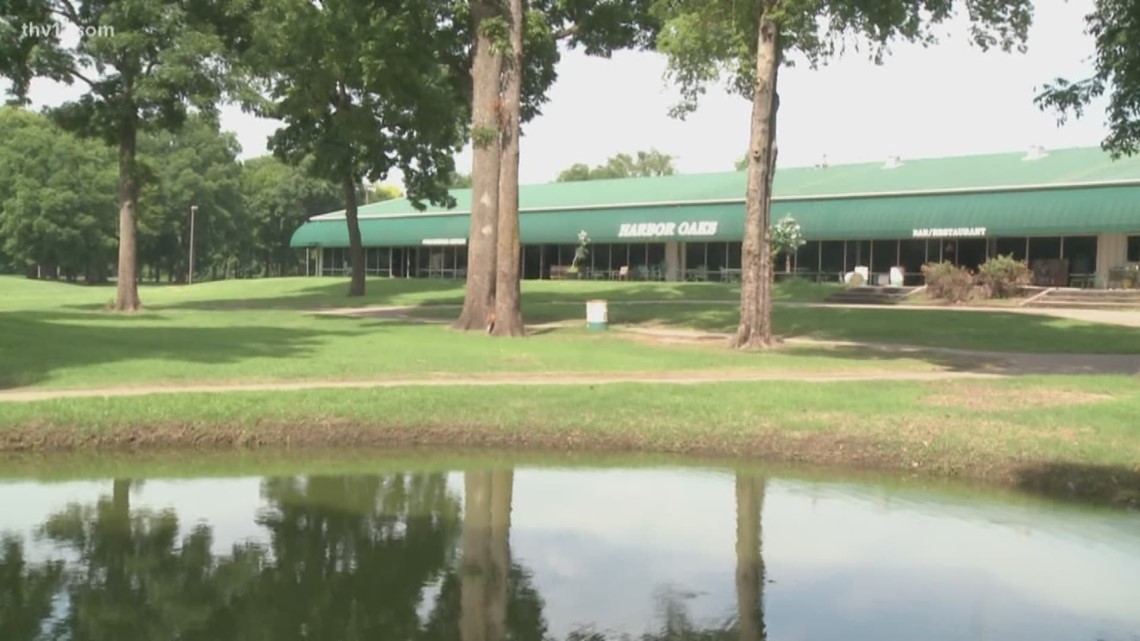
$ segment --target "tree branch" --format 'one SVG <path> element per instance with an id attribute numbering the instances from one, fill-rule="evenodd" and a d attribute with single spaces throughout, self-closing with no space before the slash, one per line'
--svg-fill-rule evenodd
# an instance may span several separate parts
<path id="1" fill-rule="evenodd" d="M 554 40 L 564 40 L 578 34 L 580 29 L 579 24 L 575 23 L 554 33 Z"/>
<path id="2" fill-rule="evenodd" d="M 75 78 L 84 82 L 93 89 L 96 89 L 95 82 L 85 76 L 76 69 L 71 69 L 67 72 Z"/>
<path id="3" fill-rule="evenodd" d="M 67 17 L 77 26 L 81 27 L 85 26 L 81 21 L 79 15 L 71 1 L 72 0 L 62 0 L 62 4 L 67 8 Z"/>

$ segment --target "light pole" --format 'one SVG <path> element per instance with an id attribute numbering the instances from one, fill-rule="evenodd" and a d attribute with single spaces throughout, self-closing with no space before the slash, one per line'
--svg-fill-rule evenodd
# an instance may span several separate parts
<path id="1" fill-rule="evenodd" d="M 195 204 L 190 207 L 190 222 L 189 255 L 189 267 L 188 284 L 193 284 L 194 266 L 194 236 L 196 212 L 198 208 Z"/>

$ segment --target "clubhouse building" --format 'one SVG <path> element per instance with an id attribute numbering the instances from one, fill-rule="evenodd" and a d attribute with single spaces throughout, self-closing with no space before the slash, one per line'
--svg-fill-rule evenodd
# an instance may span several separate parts
<path id="1" fill-rule="evenodd" d="M 1140 158 L 1114 160 L 1098 148 L 1048 150 L 1037 148 L 1025 153 L 915 160 L 893 158 L 883 163 L 779 169 L 775 177 L 772 221 L 791 215 L 801 226 L 806 243 L 792 258 L 790 274 L 783 256 L 775 264 L 780 275 L 834 282 L 863 266 L 873 282 L 884 282 L 892 268 L 901 267 L 908 285 L 920 283 L 922 264 L 946 260 L 972 269 L 998 253 L 1029 261 L 1039 285 L 1119 288 L 1128 263 L 1140 263 Z M 582 230 L 590 237 L 589 256 L 578 265 L 581 279 L 733 280 L 739 277 L 744 224 L 746 172 L 524 185 L 520 190 L 520 228 L 523 276 L 528 279 L 563 277 L 571 264 Z M 453 190 L 456 208 L 416 211 L 406 199 L 361 206 L 359 215 L 369 275 L 414 278 L 464 278 L 472 190 Z M 290 246 L 305 250 L 310 275 L 348 274 L 348 233 L 342 211 L 313 217 L 294 233 Z"/>

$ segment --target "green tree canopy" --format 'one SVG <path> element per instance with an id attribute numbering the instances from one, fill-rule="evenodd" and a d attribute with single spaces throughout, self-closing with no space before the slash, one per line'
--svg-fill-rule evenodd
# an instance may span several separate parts
<path id="1" fill-rule="evenodd" d="M 472 185 L 472 178 L 470 174 L 465 174 L 457 171 L 452 173 L 449 182 L 450 189 L 470 189 Z"/>
<path id="2" fill-rule="evenodd" d="M 670 112 L 681 119 L 693 111 L 710 84 L 726 81 L 731 90 L 752 101 L 744 241 L 742 251 L 741 319 L 733 345 L 742 349 L 772 346 L 772 277 L 770 227 L 771 190 L 777 162 L 778 75 L 781 67 L 805 60 L 812 68 L 843 51 L 851 41 L 867 47 L 872 61 L 881 62 L 890 43 L 897 40 L 934 44 L 933 26 L 949 19 L 957 9 L 965 9 L 970 20 L 972 41 L 982 48 L 1023 49 L 1033 10 L 1030 0 L 775 0 L 655 0 L 652 11 L 664 22 L 656 45 L 668 58 L 667 75 L 680 88 L 681 100 Z"/>
<path id="3" fill-rule="evenodd" d="M 119 267 L 116 309 L 138 309 L 136 236 L 139 178 L 135 160 L 138 132 L 145 128 L 176 130 L 193 110 L 211 118 L 224 92 L 236 86 L 229 62 L 233 51 L 246 42 L 244 2 L 179 2 L 172 0 L 29 0 L 0 3 L 0 76 L 10 80 L 9 94 L 15 102 L 26 103 L 31 80 L 40 77 L 84 86 L 81 96 L 54 111 L 59 123 L 81 135 L 101 138 L 119 149 Z M 39 30 L 21 29 L 17 25 L 36 25 Z M 69 37 L 77 29 L 78 37 Z"/>
<path id="4" fill-rule="evenodd" d="M 295 273 L 298 265 L 296 252 L 289 247 L 289 241 L 294 231 L 309 217 L 337 209 L 342 204 L 340 188 L 331 182 L 313 177 L 302 162 L 300 167 L 288 165 L 272 156 L 263 156 L 243 162 L 241 187 L 243 203 L 250 226 L 252 257 L 246 269 L 269 276 Z"/>
<path id="5" fill-rule="evenodd" d="M 676 172 L 674 156 L 652 149 L 648 151 L 638 151 L 635 156 L 623 153 L 612 156 L 605 164 L 590 168 L 587 164 L 578 163 L 560 173 L 556 182 L 569 182 L 608 179 L 672 175 Z"/>
<path id="6" fill-rule="evenodd" d="M 114 154 L 98 142 L 80 139 L 62 131 L 44 116 L 10 106 L 0 108 L 0 138 L 5 142 L 0 148 L 0 237 L 4 252 L 23 267 L 47 269 L 53 277 L 57 268 L 62 276 L 71 280 L 82 277 L 89 283 L 103 282 L 114 259 L 116 226 Z"/>
<path id="7" fill-rule="evenodd" d="M 448 0 L 425 0 L 381 5 L 348 0 L 313 3 L 306 0 L 265 0 L 253 17 L 255 32 L 249 63 L 261 79 L 269 102 L 257 103 L 259 112 L 285 123 L 268 141 L 274 155 L 295 166 L 305 161 L 313 175 L 341 185 L 349 230 L 352 279 L 349 295 L 364 294 L 364 257 L 356 211 L 361 180 L 380 181 L 399 168 L 411 202 L 422 207 L 421 199 L 439 204 L 450 203 L 446 180 L 454 169 L 453 154 L 462 143 L 467 114 L 462 82 L 453 72 L 464 46 Z"/>
<path id="8" fill-rule="evenodd" d="M 187 277 L 189 248 L 190 208 L 196 205 L 195 226 L 196 271 L 235 271 L 239 260 L 252 250 L 241 189 L 241 166 L 236 159 L 241 149 L 233 133 L 220 131 L 217 125 L 193 114 L 182 129 L 175 133 L 163 131 L 147 132 L 139 139 L 139 164 L 143 178 L 140 199 L 139 234 L 139 257 L 141 263 L 166 272 L 180 283 Z"/>
<path id="9" fill-rule="evenodd" d="M 1140 151 L 1140 0 L 1097 0 L 1093 9 L 1086 17 L 1087 32 L 1095 38 L 1096 52 L 1094 59 L 1095 71 L 1091 77 L 1074 81 L 1060 78 L 1048 85 L 1036 99 L 1037 104 L 1044 109 L 1056 109 L 1063 124 L 1068 114 L 1082 115 L 1083 110 L 1093 99 L 1109 94 L 1108 117 L 1109 134 L 1102 146 L 1116 156 L 1132 155 Z"/>
<path id="10" fill-rule="evenodd" d="M 399 186 L 383 183 L 377 183 L 367 187 L 366 193 L 366 200 L 370 203 L 377 203 L 402 198 L 404 194 L 403 190 Z"/>

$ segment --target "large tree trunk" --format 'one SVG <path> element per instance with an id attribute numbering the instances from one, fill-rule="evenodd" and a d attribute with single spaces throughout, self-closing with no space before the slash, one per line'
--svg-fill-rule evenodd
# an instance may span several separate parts
<path id="1" fill-rule="evenodd" d="M 460 572 L 460 641 L 488 641 L 487 600 L 488 576 L 490 569 L 491 496 L 492 492 L 491 472 L 465 472 L 464 479 L 464 504 L 462 538 L 462 558 Z"/>
<path id="2" fill-rule="evenodd" d="M 736 587 L 738 606 L 737 629 L 740 641 L 763 641 L 766 637 L 763 610 L 763 590 L 765 574 L 762 551 L 761 515 L 764 498 L 764 479 L 744 474 L 739 472 L 736 477 Z"/>
<path id="3" fill-rule="evenodd" d="M 504 87 L 501 112 L 502 148 L 499 176 L 497 259 L 493 335 L 514 337 L 525 336 L 525 329 L 521 309 L 520 270 L 519 205 L 520 115 L 522 74 L 523 20 L 522 0 L 510 0 L 510 32 L 511 52 L 504 65 Z"/>
<path id="4" fill-rule="evenodd" d="M 347 177 L 343 180 L 342 185 L 345 201 L 345 219 L 348 227 L 350 263 L 351 267 L 351 279 L 348 296 L 353 297 L 363 296 L 365 292 L 365 257 L 358 217 L 356 182 L 352 177 Z"/>
<path id="5" fill-rule="evenodd" d="M 472 65 L 473 95 L 472 131 L 473 145 L 471 222 L 465 297 L 461 315 L 451 326 L 455 329 L 463 330 L 488 329 L 494 322 L 499 183 L 500 167 L 500 147 L 499 122 L 501 57 L 493 49 L 493 43 L 484 31 L 484 22 L 501 14 L 497 2 L 473 1 L 472 8 L 476 37 L 476 49 Z"/>
<path id="6" fill-rule="evenodd" d="M 131 113 L 124 124 L 120 135 L 119 150 L 119 245 L 116 299 L 114 305 L 115 311 L 137 311 L 141 305 L 138 292 L 137 231 L 138 187 L 136 165 L 137 115 Z"/>
<path id="7" fill-rule="evenodd" d="M 513 470 L 495 470 L 490 473 L 491 494 L 490 507 L 490 551 L 491 571 L 487 588 L 487 641 L 505 641 L 507 637 L 507 612 L 509 600 L 509 580 L 511 564 L 509 538 L 513 485 Z"/>
<path id="8" fill-rule="evenodd" d="M 745 229 L 742 254 L 742 283 L 740 323 L 732 346 L 740 348 L 766 348 L 772 345 L 771 307 L 772 269 L 770 234 L 771 185 L 776 163 L 776 113 L 778 108 L 777 79 L 779 60 L 778 28 L 771 19 L 770 9 L 766 7 L 762 12 L 759 23 L 759 38 L 752 111 Z"/>

